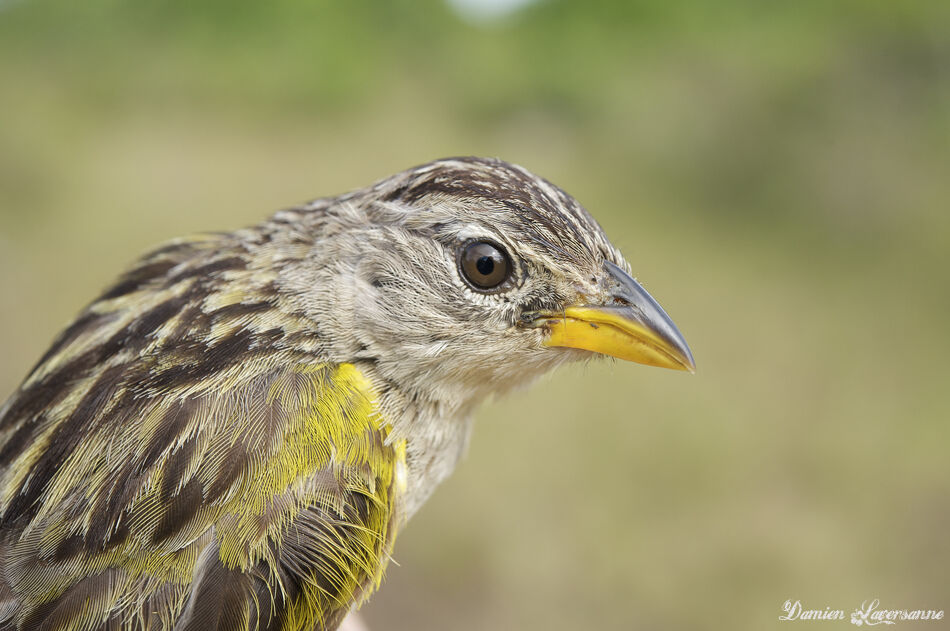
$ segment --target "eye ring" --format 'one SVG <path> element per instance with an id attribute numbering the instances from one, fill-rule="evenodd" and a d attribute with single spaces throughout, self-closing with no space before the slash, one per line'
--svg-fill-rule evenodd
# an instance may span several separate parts
<path id="1" fill-rule="evenodd" d="M 458 268 L 460 275 L 471 288 L 481 293 L 498 293 L 506 289 L 512 276 L 514 267 L 508 254 L 501 246 L 493 242 L 485 240 L 467 242 L 459 249 L 458 260 Z"/>

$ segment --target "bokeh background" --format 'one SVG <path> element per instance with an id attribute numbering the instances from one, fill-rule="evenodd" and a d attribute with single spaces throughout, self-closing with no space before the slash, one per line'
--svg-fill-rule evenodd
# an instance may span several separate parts
<path id="1" fill-rule="evenodd" d="M 0 398 L 9 394 L 65 321 L 139 253 L 177 234 L 252 224 L 282 206 L 342 192 L 435 157 L 464 154 L 497 156 L 523 164 L 566 188 L 592 211 L 684 332 L 700 367 L 696 376 L 605 362 L 565 369 L 534 388 L 481 409 L 468 459 L 402 533 L 383 589 L 362 611 L 374 631 L 433 629 L 762 629 L 807 623 L 778 622 L 784 600 L 849 611 L 875 596 L 890 608 L 950 608 L 950 3 L 890 0 L 667 2 L 663 0 L 541 0 L 516 8 L 503 2 L 247 0 L 0 0 Z"/>

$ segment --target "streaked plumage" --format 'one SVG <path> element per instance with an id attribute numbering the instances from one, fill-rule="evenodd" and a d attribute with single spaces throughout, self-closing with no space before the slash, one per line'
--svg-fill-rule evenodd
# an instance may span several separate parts
<path id="1" fill-rule="evenodd" d="M 397 531 L 454 466 L 465 447 L 473 407 L 487 396 L 515 388 L 567 359 L 590 355 L 587 351 L 544 347 L 557 325 L 550 315 L 606 295 L 605 264 L 627 267 L 594 220 L 568 194 L 525 171 L 501 161 L 468 158 L 439 161 L 400 174 L 361 191 L 279 212 L 257 227 L 175 241 L 146 256 L 82 312 L 59 337 L 0 411 L 0 629 L 293 630 L 332 629 L 379 584 Z M 505 291 L 490 295 L 466 284 L 456 262 L 459 247 L 473 239 L 487 240 L 508 252 L 513 269 Z"/>

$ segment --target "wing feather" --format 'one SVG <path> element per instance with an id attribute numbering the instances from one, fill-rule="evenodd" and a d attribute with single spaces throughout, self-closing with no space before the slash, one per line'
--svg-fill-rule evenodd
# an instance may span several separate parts
<path id="1" fill-rule="evenodd" d="M 267 241 L 267 234 L 231 233 L 180 240 L 149 254 L 92 304 L 60 335 L 13 396 L 0 409 L 0 630 L 49 629 L 89 630 L 256 629 L 332 629 L 350 607 L 378 583 L 395 531 L 394 466 L 405 450 L 386 441 L 387 427 L 377 415 L 370 386 L 354 366 L 321 363 L 313 322 L 281 309 L 271 272 L 255 267 L 247 243 Z"/>
<path id="2" fill-rule="evenodd" d="M 400 450 L 386 442 L 387 430 L 377 415 L 370 387 L 355 367 L 295 363 L 210 385 L 202 392 L 189 388 L 181 395 L 139 399 L 126 406 L 103 398 L 96 406 L 98 417 L 78 430 L 86 432 L 53 468 L 47 454 L 26 450 L 11 461 L 0 483 L 6 497 L 20 500 L 5 505 L 0 537 L 0 583 L 18 602 L 12 618 L 20 628 L 104 629 L 116 622 L 133 629 L 330 629 L 379 581 L 395 531 L 394 469 Z"/>

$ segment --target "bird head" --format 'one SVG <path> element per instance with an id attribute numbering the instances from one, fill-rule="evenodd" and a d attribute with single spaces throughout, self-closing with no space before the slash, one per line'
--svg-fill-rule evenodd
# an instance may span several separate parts
<path id="1" fill-rule="evenodd" d="M 629 266 L 588 212 L 571 195 L 520 167 L 496 159 L 456 158 L 436 161 L 393 176 L 369 188 L 328 200 L 319 200 L 300 210 L 292 220 L 319 224 L 319 235 L 306 257 L 283 274 L 283 281 L 318 327 L 330 353 L 340 361 L 361 362 L 371 367 L 377 378 L 417 397 L 457 407 L 522 384 L 566 361 L 604 355 L 655 366 L 692 371 L 694 364 L 686 342 L 666 313 L 629 274 Z"/>

